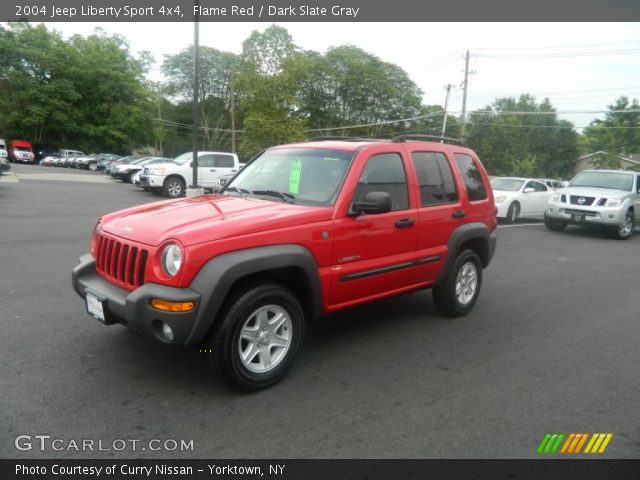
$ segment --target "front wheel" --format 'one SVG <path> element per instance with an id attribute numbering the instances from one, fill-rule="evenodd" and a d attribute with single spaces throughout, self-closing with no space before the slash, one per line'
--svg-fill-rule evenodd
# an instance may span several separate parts
<path id="1" fill-rule="evenodd" d="M 443 283 L 440 286 L 433 288 L 432 293 L 437 308 L 443 313 L 449 316 L 455 317 L 465 315 L 471 311 L 478 298 L 482 282 L 482 264 L 478 255 L 472 250 L 463 250 L 455 260 Z"/>
<path id="2" fill-rule="evenodd" d="M 290 290 L 280 284 L 258 284 L 239 291 L 227 302 L 221 313 L 218 324 L 209 338 L 207 352 L 209 364 L 217 371 L 219 375 L 235 388 L 247 391 L 264 389 L 281 380 L 291 367 L 300 348 L 304 334 L 304 315 L 300 303 Z"/>
<path id="3" fill-rule="evenodd" d="M 520 207 L 518 203 L 514 202 L 509 206 L 505 220 L 505 223 L 510 224 L 512 224 L 516 222 L 519 217 L 520 213 Z"/>
<path id="4" fill-rule="evenodd" d="M 564 230 L 567 226 L 566 222 L 548 217 L 545 212 L 544 219 L 544 223 L 546 228 L 552 231 L 560 231 Z"/>
<path id="5" fill-rule="evenodd" d="M 634 212 L 630 210 L 626 212 L 624 220 L 622 224 L 618 226 L 615 230 L 615 234 L 616 238 L 621 240 L 625 240 L 629 238 L 633 235 L 634 225 Z"/>
<path id="6" fill-rule="evenodd" d="M 185 193 L 185 183 L 181 178 L 177 177 L 170 177 L 164 181 L 163 190 L 164 195 L 170 198 L 177 198 L 181 196 Z"/>

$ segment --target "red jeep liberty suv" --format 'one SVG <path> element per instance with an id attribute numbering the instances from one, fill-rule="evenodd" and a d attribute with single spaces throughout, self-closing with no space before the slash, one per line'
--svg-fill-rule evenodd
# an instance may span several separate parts
<path id="1" fill-rule="evenodd" d="M 395 295 L 430 288 L 437 308 L 451 317 L 469 313 L 479 296 L 484 268 L 490 263 L 495 249 L 497 225 L 493 195 L 486 172 L 474 152 L 461 146 L 424 141 L 421 137 L 403 135 L 390 140 L 348 139 L 325 139 L 267 148 L 229 182 L 220 193 L 137 206 L 103 216 L 95 227 L 89 253 L 82 256 L 72 275 L 73 288 L 85 301 L 88 313 L 106 325 L 119 323 L 163 343 L 180 346 L 203 345 L 210 365 L 237 389 L 254 390 L 268 387 L 282 378 L 290 368 L 300 348 L 307 321 L 333 311 Z"/>

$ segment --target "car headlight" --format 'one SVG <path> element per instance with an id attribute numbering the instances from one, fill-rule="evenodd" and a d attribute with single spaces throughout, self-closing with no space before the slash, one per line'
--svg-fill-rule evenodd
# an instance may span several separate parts
<path id="1" fill-rule="evenodd" d="M 90 249 L 91 254 L 95 257 L 96 255 L 98 240 L 100 236 L 101 232 L 101 219 L 96 225 L 93 232 Z"/>
<path id="2" fill-rule="evenodd" d="M 148 173 L 150 175 L 162 175 L 164 172 L 164 168 L 152 168 L 154 169 L 150 169 Z"/>
<path id="3" fill-rule="evenodd" d="M 506 200 L 506 196 L 504 195 L 499 195 L 494 198 L 495 204 L 502 203 Z"/>
<path id="4" fill-rule="evenodd" d="M 605 207 L 619 207 L 624 201 L 625 200 L 618 198 L 614 198 L 616 199 L 608 199 L 605 205 Z"/>
<path id="5" fill-rule="evenodd" d="M 561 194 L 556 193 L 551 196 L 551 201 L 554 202 L 560 202 L 561 198 Z"/>
<path id="6" fill-rule="evenodd" d="M 164 248 L 161 261 L 163 269 L 166 274 L 171 277 L 175 276 L 181 267 L 183 255 L 182 250 L 180 246 L 174 243 L 170 243 Z"/>

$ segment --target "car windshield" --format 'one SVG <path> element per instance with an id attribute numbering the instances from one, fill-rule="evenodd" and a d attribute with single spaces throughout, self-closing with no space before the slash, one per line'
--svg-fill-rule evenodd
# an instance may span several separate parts
<path id="1" fill-rule="evenodd" d="M 493 190 L 506 191 L 518 191 L 523 185 L 525 183 L 524 180 L 508 178 L 496 178 L 491 181 L 491 185 Z"/>
<path id="2" fill-rule="evenodd" d="M 617 172 L 593 171 L 584 171 L 574 178 L 570 184 L 571 187 L 581 187 L 602 188 L 626 191 L 631 191 L 633 186 L 633 175 L 629 173 Z"/>
<path id="3" fill-rule="evenodd" d="M 14 148 L 16 149 L 15 150 L 27 152 L 31 152 L 31 150 L 27 147 L 18 146 Z"/>
<path id="4" fill-rule="evenodd" d="M 353 151 L 311 148 L 280 148 L 266 151 L 243 169 L 225 188 L 224 193 L 239 194 L 251 194 L 285 202 L 322 206 L 331 206 L 335 200 L 347 170 L 354 155 Z"/>
<path id="5" fill-rule="evenodd" d="M 177 164 L 178 165 L 183 165 L 189 161 L 193 159 L 193 153 L 191 152 L 187 152 L 181 155 L 180 155 L 174 159 L 173 158 L 173 163 Z"/>

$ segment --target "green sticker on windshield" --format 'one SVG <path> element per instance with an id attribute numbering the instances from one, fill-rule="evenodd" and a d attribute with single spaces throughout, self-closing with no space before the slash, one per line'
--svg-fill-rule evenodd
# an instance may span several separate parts
<path id="1" fill-rule="evenodd" d="M 292 162 L 290 169 L 289 176 L 289 193 L 295 194 L 299 194 L 299 188 L 301 172 L 302 167 L 302 163 L 300 159 L 297 159 Z"/>

